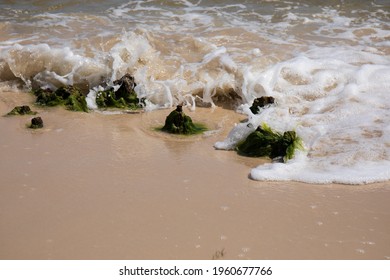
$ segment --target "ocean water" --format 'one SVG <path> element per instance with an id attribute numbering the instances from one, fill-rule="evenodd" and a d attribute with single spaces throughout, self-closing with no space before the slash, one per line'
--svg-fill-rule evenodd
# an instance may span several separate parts
<path id="1" fill-rule="evenodd" d="M 93 96 L 101 83 L 111 83 L 126 73 L 132 74 L 136 79 L 138 96 L 147 99 L 146 110 L 171 107 L 181 102 L 193 110 L 198 106 L 225 106 L 243 113 L 249 121 L 237 124 L 225 138 L 215 144 L 216 149 L 234 149 L 235 144 L 264 122 L 280 132 L 294 129 L 304 141 L 305 150 L 298 153 L 294 159 L 285 164 L 275 163 L 258 166 L 249 172 L 254 180 L 292 180 L 313 183 L 331 183 L 362 184 L 390 180 L 390 0 L 364 1 L 309 1 L 217 1 L 189 0 L 163 1 L 147 0 L 125 1 L 114 0 L 106 1 L 1 1 L 0 7 L 0 90 L 28 90 L 32 87 L 55 87 L 74 83 L 87 91 L 89 108 L 96 109 Z M 253 100 L 261 96 L 274 96 L 277 103 L 254 116 L 248 109 Z"/>

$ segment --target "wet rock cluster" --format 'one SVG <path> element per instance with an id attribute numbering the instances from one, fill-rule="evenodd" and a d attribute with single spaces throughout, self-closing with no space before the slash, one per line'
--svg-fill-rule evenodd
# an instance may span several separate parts
<path id="1" fill-rule="evenodd" d="M 134 89 L 136 85 L 134 78 L 130 74 L 126 74 L 121 78 L 113 82 L 114 86 L 108 86 L 103 90 L 98 92 L 96 98 L 96 102 L 99 108 L 110 108 L 133 109 L 137 109 L 141 107 L 141 102 Z M 75 111 L 88 112 L 88 109 L 86 99 L 86 95 L 79 87 L 69 85 L 60 87 L 54 91 L 50 89 L 45 89 L 39 88 L 32 91 L 36 98 L 36 103 L 45 106 L 56 106 L 63 105 L 69 110 Z"/>
<path id="2" fill-rule="evenodd" d="M 81 111 L 88 112 L 87 104 L 85 98 L 86 96 L 82 93 L 80 89 L 74 86 L 71 86 L 63 86 L 54 91 L 50 89 L 41 89 L 33 90 L 33 94 L 37 97 L 35 102 L 40 105 L 47 106 L 53 106 L 64 105 L 68 110 L 77 111 Z"/>
<path id="3" fill-rule="evenodd" d="M 115 87 L 108 87 L 104 90 L 98 92 L 96 98 L 96 102 L 99 108 L 111 108 L 134 109 L 132 110 L 138 109 L 143 105 L 143 101 L 138 98 L 136 93 L 134 89 L 135 89 L 136 84 L 133 77 L 129 74 L 125 74 L 121 79 L 113 81 Z M 117 88 L 117 90 L 114 89 Z"/>
<path id="4" fill-rule="evenodd" d="M 32 111 L 30 107 L 26 105 L 22 105 L 24 106 L 17 106 L 12 110 L 4 116 L 15 116 L 32 115 L 36 115 L 37 113 L 38 112 Z M 41 117 L 36 117 L 31 120 L 31 124 L 28 125 L 29 128 L 33 128 L 34 129 L 43 127 L 43 121 Z"/>
<path id="5" fill-rule="evenodd" d="M 126 74 L 120 79 L 113 82 L 114 86 L 109 87 L 97 93 L 96 102 L 99 108 L 113 108 L 130 109 L 134 110 L 142 107 L 143 101 L 138 98 L 135 89 L 136 84 L 133 77 L 129 74 Z M 68 85 L 66 86 L 61 86 L 55 90 L 40 88 L 31 90 L 36 97 L 36 104 L 43 106 L 65 106 L 65 108 L 72 111 L 87 112 L 89 111 L 87 106 L 86 97 L 88 95 L 76 86 Z M 5 116 L 35 115 L 37 113 L 31 110 L 29 106 L 24 105 L 22 106 L 17 106 Z M 41 117 L 31 119 L 31 124 L 27 127 L 34 128 L 43 128 L 43 121 Z"/>
<path id="6" fill-rule="evenodd" d="M 241 155 L 253 157 L 269 157 L 272 159 L 278 159 L 285 162 L 293 157 L 296 149 L 303 149 L 302 141 L 297 135 L 295 131 L 288 131 L 281 133 L 274 131 L 266 124 L 262 124 L 244 140 L 236 146 L 236 151 Z M 112 107 L 126 109 L 136 109 L 142 106 L 143 101 L 138 98 L 135 90 L 136 84 L 132 75 L 126 74 L 120 79 L 113 82 L 114 85 L 98 92 L 96 96 L 96 102 L 99 108 L 107 108 Z M 56 106 L 61 105 L 72 111 L 88 112 L 86 100 L 86 95 L 78 88 L 74 86 L 64 86 L 53 91 L 49 89 L 38 89 L 33 91 L 37 104 L 47 106 Z M 199 133 L 206 130 L 205 126 L 199 124 L 195 124 L 189 116 L 184 113 L 182 105 L 178 105 L 175 110 L 166 117 L 164 125 L 161 130 L 167 133 L 189 135 Z M 270 96 L 265 96 L 255 99 L 249 110 L 254 114 L 258 114 L 263 109 L 275 103 L 275 99 Z M 31 110 L 29 106 L 17 106 L 7 114 L 8 116 L 21 115 L 33 115 L 37 113 Z M 43 127 L 43 121 L 41 117 L 36 117 L 31 120 L 29 127 L 34 129 Z"/>

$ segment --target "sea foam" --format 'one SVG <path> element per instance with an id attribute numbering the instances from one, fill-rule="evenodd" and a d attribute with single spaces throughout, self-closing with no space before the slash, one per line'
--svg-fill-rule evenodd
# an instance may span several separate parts
<path id="1" fill-rule="evenodd" d="M 331 183 L 360 184 L 390 180 L 390 125 L 390 98 L 389 100 L 390 84 L 387 78 L 390 74 L 389 59 L 384 57 L 362 51 L 349 52 L 340 50 L 332 52 L 328 49 L 314 48 L 290 60 L 278 63 L 264 71 L 252 73 L 246 87 L 253 87 L 250 83 L 260 83 L 266 94 L 274 96 L 278 102 L 276 106 L 261 110 L 258 115 L 254 115 L 246 109 L 242 111 L 248 116 L 248 121 L 235 126 L 225 140 L 214 145 L 218 149 L 232 149 L 259 125 L 263 122 L 280 132 L 294 129 L 303 140 L 306 148 L 305 153 L 299 153 L 296 158 L 285 164 L 275 163 L 259 166 L 251 171 L 251 177 L 256 180 L 293 180 L 314 183 Z"/>

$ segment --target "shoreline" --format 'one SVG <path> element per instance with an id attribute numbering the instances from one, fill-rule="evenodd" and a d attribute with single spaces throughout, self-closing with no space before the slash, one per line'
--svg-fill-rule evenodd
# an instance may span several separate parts
<path id="1" fill-rule="evenodd" d="M 43 129 L 34 131 L 24 128 L 32 116 L 1 118 L 2 136 L 0 142 L 2 163 L 0 167 L 0 210 L 1 246 L 0 259 L 210 259 L 223 250 L 225 259 L 390 259 L 390 234 L 388 224 L 390 216 L 390 182 L 365 185 L 316 185 L 294 182 L 261 182 L 248 179 L 250 169 L 268 160 L 242 157 L 231 151 L 216 151 L 212 145 L 226 136 L 233 124 L 244 118 L 235 112 L 221 108 L 211 109 L 198 108 L 195 112 L 186 112 L 194 121 L 206 124 L 210 130 L 209 134 L 186 137 L 169 135 L 152 129 L 162 124 L 171 109 L 135 114 L 106 115 L 97 113 L 70 112 L 62 108 L 45 108 L 32 105 L 33 98 L 30 94 L 0 92 L 0 114 L 4 115 L 17 105 L 29 105 L 42 116 L 45 125 Z"/>

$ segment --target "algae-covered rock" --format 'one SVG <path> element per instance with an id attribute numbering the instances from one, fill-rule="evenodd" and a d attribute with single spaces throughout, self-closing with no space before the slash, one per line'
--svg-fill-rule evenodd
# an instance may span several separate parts
<path id="1" fill-rule="evenodd" d="M 254 115 L 258 113 L 260 109 L 258 109 L 267 106 L 265 105 L 273 104 L 275 101 L 274 97 L 268 96 L 263 96 L 259 98 L 256 98 L 253 102 L 252 107 L 251 105 L 250 109 Z"/>
<path id="2" fill-rule="evenodd" d="M 190 117 L 184 114 L 183 110 L 181 105 L 178 105 L 176 109 L 177 110 L 172 111 L 166 118 L 164 127 L 162 128 L 162 132 L 163 131 L 175 134 L 196 134 L 200 132 L 205 130 L 205 128 L 199 125 L 195 125 Z"/>
<path id="3" fill-rule="evenodd" d="M 88 112 L 87 104 L 84 96 L 80 89 L 74 86 L 64 86 L 59 88 L 54 92 L 50 89 L 39 89 L 32 91 L 37 97 L 36 102 L 41 105 L 48 106 L 54 106 L 63 105 L 67 107 L 67 109 L 74 111 L 81 111 Z"/>
<path id="4" fill-rule="evenodd" d="M 31 125 L 29 127 L 33 129 L 43 128 L 43 121 L 41 117 L 36 117 L 31 120 Z"/>
<path id="5" fill-rule="evenodd" d="M 134 77 L 129 74 L 125 74 L 123 77 L 118 80 L 115 80 L 113 83 L 120 86 L 117 90 L 115 95 L 119 98 L 123 98 L 126 100 L 132 101 L 137 98 L 137 96 L 134 90 L 136 84 L 134 80 Z"/>
<path id="6" fill-rule="evenodd" d="M 33 94 L 37 97 L 36 102 L 37 103 L 41 105 L 48 106 L 53 106 L 62 105 L 64 101 L 62 98 L 63 97 L 58 96 L 50 89 L 44 89 L 40 88 L 36 90 L 33 90 Z"/>
<path id="7" fill-rule="evenodd" d="M 120 79 L 113 82 L 115 86 L 119 86 L 119 88 L 115 91 L 113 87 L 111 87 L 105 90 L 98 92 L 96 98 L 96 104 L 101 108 L 112 107 L 116 108 L 131 109 L 136 109 L 140 108 L 142 101 L 138 98 L 136 93 L 134 89 L 136 85 L 133 78 L 130 74 L 126 74 Z"/>
<path id="8" fill-rule="evenodd" d="M 265 157 L 276 158 L 281 157 L 285 162 L 293 157 L 296 149 L 303 149 L 302 139 L 298 137 L 295 131 L 288 131 L 281 134 L 272 130 L 272 129 L 265 124 L 258 127 L 257 130 L 252 133 L 241 143 L 236 147 L 236 149 L 240 155 L 248 156 L 253 157 Z"/>
<path id="9" fill-rule="evenodd" d="M 34 115 L 38 113 L 33 111 L 32 111 L 30 107 L 26 105 L 22 106 L 16 106 L 13 110 L 6 114 L 9 116 L 16 115 Z"/>

